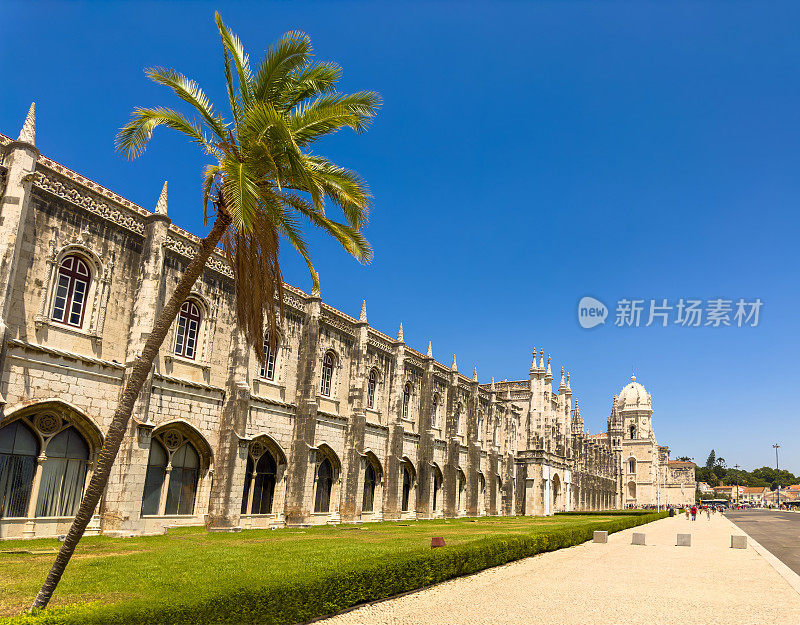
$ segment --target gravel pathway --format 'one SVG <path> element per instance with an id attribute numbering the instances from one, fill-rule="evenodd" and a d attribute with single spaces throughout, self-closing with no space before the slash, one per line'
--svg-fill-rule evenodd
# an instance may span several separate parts
<path id="1" fill-rule="evenodd" d="M 745 550 L 730 549 L 730 534 L 739 533 L 730 522 L 716 514 L 709 520 L 703 517 L 692 523 L 682 515 L 611 535 L 608 544 L 589 543 L 544 554 L 447 582 L 406 596 L 369 605 L 319 622 L 327 625 L 384 624 L 481 625 L 596 624 L 654 625 L 660 623 L 716 625 L 798 625 L 800 621 L 800 595 L 751 547 Z M 676 547 L 676 533 L 692 533 L 692 547 Z M 647 546 L 631 546 L 631 532 L 646 532 Z"/>

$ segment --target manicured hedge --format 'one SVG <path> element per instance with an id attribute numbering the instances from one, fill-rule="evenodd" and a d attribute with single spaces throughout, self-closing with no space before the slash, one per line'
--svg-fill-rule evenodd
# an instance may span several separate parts
<path id="1" fill-rule="evenodd" d="M 652 510 L 638 509 L 632 509 L 630 510 L 617 510 L 595 511 L 583 511 L 561 512 L 555 512 L 556 516 L 566 515 L 575 516 L 602 516 L 606 517 L 611 516 L 635 516 L 653 514 L 657 511 Z"/>
<path id="2" fill-rule="evenodd" d="M 665 512 L 647 512 L 613 520 L 599 521 L 583 528 L 555 529 L 528 535 L 486 538 L 458 545 L 421 552 L 402 553 L 365 563 L 357 569 L 342 570 L 334 574 L 328 572 L 296 583 L 245 588 L 189 604 L 176 603 L 147 605 L 137 604 L 108 604 L 94 603 L 63 607 L 8 619 L 9 624 L 126 625 L 132 623 L 173 624 L 218 623 L 261 623 L 278 625 L 296 623 L 331 614 L 356 605 L 385 598 L 537 554 L 579 544 L 590 540 L 594 530 L 606 530 L 611 533 L 647 523 L 665 517 Z"/>

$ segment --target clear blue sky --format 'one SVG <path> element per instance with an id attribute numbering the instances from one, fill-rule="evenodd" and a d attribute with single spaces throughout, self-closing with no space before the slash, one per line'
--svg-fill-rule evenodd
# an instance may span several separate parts
<path id="1" fill-rule="evenodd" d="M 340 133 L 319 148 L 364 175 L 376 196 L 367 234 L 375 248 L 375 262 L 364 268 L 326 241 L 311 237 L 327 303 L 356 316 L 365 297 L 372 326 L 393 335 L 402 320 L 407 343 L 422 351 L 432 338 L 435 357 L 449 365 L 455 351 L 460 369 L 469 374 L 477 363 L 480 380 L 526 378 L 533 346 L 552 353 L 554 372 L 566 365 L 590 433 L 604 430 L 613 395 L 627 382 L 632 369 L 652 394 L 658 442 L 702 463 L 712 447 L 732 465 L 774 465 L 773 442 L 781 442 L 781 466 L 800 473 L 797 246 L 800 222 L 800 4 L 752 2 L 651 3 L 575 2 L 490 4 L 316 3 L 231 3 L 222 14 L 255 57 L 287 29 L 309 32 L 319 57 L 344 66 L 344 90 L 375 89 L 386 103 L 369 134 Z M 214 5 L 187 2 L 161 5 L 131 3 L 4 4 L 0 132 L 16 137 L 31 100 L 38 105 L 37 143 L 42 152 L 142 205 L 153 208 L 164 178 L 170 181 L 170 213 L 174 223 L 201 234 L 200 184 L 201 153 L 168 131 L 158 132 L 144 157 L 130 163 L 113 152 L 113 136 L 135 105 L 180 105 L 168 92 L 146 81 L 142 69 L 155 64 L 171 66 L 198 80 L 220 107 L 225 103 L 219 41 L 213 21 Z M 757 328 L 614 327 L 615 302 L 622 298 L 760 298 L 764 304 Z M 594 295 L 612 308 L 608 324 L 587 331 L 577 324 L 576 305 L 583 295 Z M 286 280 L 308 291 L 309 279 L 294 253 L 282 255 Z"/>

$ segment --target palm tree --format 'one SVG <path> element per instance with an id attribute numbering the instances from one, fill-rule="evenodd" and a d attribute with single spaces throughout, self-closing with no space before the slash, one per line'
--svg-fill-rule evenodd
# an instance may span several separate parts
<path id="1" fill-rule="evenodd" d="M 279 260 L 279 244 L 282 238 L 289 242 L 307 262 L 315 290 L 320 286 L 300 226 L 304 220 L 335 238 L 346 251 L 362 262 L 370 262 L 373 253 L 361 231 L 366 222 L 371 196 L 365 182 L 355 173 L 309 151 L 315 141 L 344 127 L 363 133 L 382 102 L 376 92 L 338 93 L 335 88 L 342 71 L 335 63 L 313 61 L 310 39 L 300 32 L 287 33 L 269 49 L 253 73 L 241 43 L 216 13 L 216 23 L 221 37 L 230 119 L 220 116 L 198 84 L 172 69 L 157 67 L 146 70 L 149 79 L 168 87 L 200 117 L 195 122 L 171 108 L 135 108 L 128 123 L 117 134 L 117 149 L 132 159 L 143 152 L 156 127 L 165 126 L 184 134 L 213 160 L 204 170 L 203 215 L 209 220 L 209 200 L 213 206 L 213 224 L 159 316 L 129 376 L 99 455 L 99 460 L 70 530 L 32 607 L 46 607 L 104 491 L 137 398 L 171 324 L 215 247 L 220 241 L 234 275 L 237 318 L 246 341 L 262 359 L 265 312 L 271 341 L 275 341 L 278 312 L 283 313 L 283 288 Z M 325 214 L 326 200 L 341 208 L 345 222 L 332 221 Z"/>

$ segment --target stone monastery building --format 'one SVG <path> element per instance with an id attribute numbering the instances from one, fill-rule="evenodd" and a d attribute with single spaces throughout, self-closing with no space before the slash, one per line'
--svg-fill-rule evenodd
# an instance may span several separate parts
<path id="1" fill-rule="evenodd" d="M 274 352 L 266 344 L 264 367 L 235 331 L 232 274 L 221 253 L 213 254 L 164 344 L 137 405 L 107 489 L 89 529 L 93 533 L 158 533 L 168 526 L 205 524 L 211 529 L 479 515 L 547 515 L 560 510 L 609 508 L 631 503 L 655 503 L 651 492 L 662 474 L 662 447 L 655 451 L 647 410 L 623 389 L 607 440 L 588 438 L 562 369 L 558 391 L 553 391 L 550 359 L 540 352 L 525 381 L 484 384 L 443 363 L 404 344 L 402 326 L 395 339 L 369 326 L 365 304 L 357 320 L 324 304 L 320 295 L 285 286 L 285 315 Z M 0 538 L 51 536 L 65 533 L 90 475 L 125 380 L 155 318 L 200 240 L 169 222 L 166 184 L 152 213 L 39 153 L 35 145 L 35 109 L 33 105 L 18 140 L 0 135 L 0 477 Z M 625 440 L 629 421 L 637 428 L 635 441 Z M 636 475 L 627 471 L 628 454 L 636 459 Z"/>

